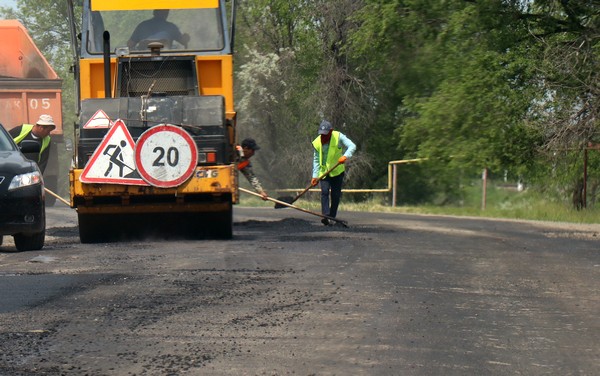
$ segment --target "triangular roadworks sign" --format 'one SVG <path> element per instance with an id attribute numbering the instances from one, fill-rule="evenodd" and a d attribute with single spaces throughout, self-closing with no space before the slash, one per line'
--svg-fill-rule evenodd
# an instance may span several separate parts
<path id="1" fill-rule="evenodd" d="M 96 129 L 109 128 L 112 126 L 112 122 L 105 112 L 101 109 L 99 109 L 84 125 L 82 128 L 87 129 Z"/>
<path id="2" fill-rule="evenodd" d="M 149 186 L 149 184 L 142 179 L 136 169 L 134 149 L 134 141 L 125 124 L 121 119 L 118 119 L 109 130 L 89 160 L 79 178 L 82 183 L 98 183 Z"/>

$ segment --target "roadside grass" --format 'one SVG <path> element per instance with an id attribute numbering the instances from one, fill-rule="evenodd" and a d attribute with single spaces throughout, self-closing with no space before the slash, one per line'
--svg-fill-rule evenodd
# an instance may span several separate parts
<path id="1" fill-rule="evenodd" d="M 588 208 L 581 210 L 576 210 L 568 199 L 555 197 L 552 195 L 540 193 L 530 189 L 520 192 L 515 189 L 495 186 L 488 187 L 486 194 L 485 208 L 483 208 L 482 191 L 481 186 L 474 186 L 464 189 L 464 198 L 460 204 L 450 205 L 436 205 L 432 204 L 414 205 L 404 205 L 399 202 L 395 208 L 390 205 L 390 194 L 379 194 L 362 202 L 352 202 L 351 194 L 345 193 L 339 208 L 339 212 L 348 211 L 377 212 L 464 216 L 547 221 L 590 224 L 600 223 L 600 208 L 596 205 L 591 205 L 588 201 Z M 304 196 L 293 204 L 302 208 L 320 213 L 320 204 L 318 194 L 312 193 Z M 240 206 L 263 207 L 274 207 L 274 202 L 264 201 L 253 196 L 241 195 Z M 278 196 L 271 194 L 275 199 Z M 286 210 L 295 210 L 288 207 Z"/>

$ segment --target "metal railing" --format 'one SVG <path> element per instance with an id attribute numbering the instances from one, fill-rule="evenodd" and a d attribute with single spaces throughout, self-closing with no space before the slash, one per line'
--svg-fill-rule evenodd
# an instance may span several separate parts
<path id="1" fill-rule="evenodd" d="M 388 162 L 388 181 L 387 188 L 375 189 L 377 188 L 365 189 L 342 189 L 342 192 L 353 193 L 387 193 L 392 192 L 392 207 L 396 207 L 397 191 L 397 166 L 402 164 L 415 163 L 427 160 L 427 158 L 416 158 L 418 159 L 397 160 Z M 304 187 L 299 189 L 278 189 L 277 192 L 300 192 L 304 190 Z M 310 189 L 309 192 L 320 192 L 320 189 Z"/>

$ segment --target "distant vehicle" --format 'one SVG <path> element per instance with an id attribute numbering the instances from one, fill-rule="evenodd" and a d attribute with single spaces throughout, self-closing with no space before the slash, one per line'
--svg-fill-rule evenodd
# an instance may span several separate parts
<path id="1" fill-rule="evenodd" d="M 45 195 L 42 175 L 36 163 L 26 158 L 22 153 L 35 153 L 40 151 L 40 145 L 33 141 L 22 141 L 20 151 L 4 127 L 0 125 L 0 246 L 4 235 L 12 235 L 16 246 L 17 250 L 22 251 L 39 250 L 44 246 L 46 221 L 45 214 Z"/>
<path id="2" fill-rule="evenodd" d="M 52 142 L 50 148 L 50 155 L 44 175 L 45 186 L 52 191 L 58 192 L 59 183 L 63 184 L 67 179 L 66 172 L 69 166 L 59 167 L 59 154 L 66 154 L 62 115 L 62 81 L 31 38 L 26 29 L 18 20 L 0 20 L 0 36 L 3 42 L 0 46 L 0 122 L 8 131 L 25 123 L 34 124 L 41 114 L 48 114 L 53 117 L 56 127 L 51 134 Z M 48 196 L 45 204 L 52 206 L 56 200 L 53 196 Z"/>

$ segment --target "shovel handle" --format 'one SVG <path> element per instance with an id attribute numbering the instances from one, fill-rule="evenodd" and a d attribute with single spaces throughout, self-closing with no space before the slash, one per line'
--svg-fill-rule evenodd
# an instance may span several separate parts
<path id="1" fill-rule="evenodd" d="M 66 205 L 70 207 L 70 202 L 66 201 L 65 199 L 61 197 L 57 194 L 53 192 L 47 188 L 44 188 L 45 191 L 60 201 Z"/>
<path id="2" fill-rule="evenodd" d="M 341 164 L 339 161 L 335 164 L 335 165 L 328 170 L 319 177 L 318 178 L 319 181 L 323 179 L 336 168 Z M 294 202 L 307 192 L 309 189 L 313 187 L 312 184 L 309 184 L 305 189 L 292 200 L 292 202 Z"/>
<path id="3" fill-rule="evenodd" d="M 343 220 L 338 219 L 318 213 L 304 209 L 294 205 L 269 197 L 266 198 L 266 199 L 281 205 L 295 209 L 300 211 L 327 219 L 333 221 L 340 223 L 345 227 L 348 227 L 347 222 Z M 239 187 L 238 189 L 243 192 L 259 197 L 264 197 L 259 194 L 249 190 Z"/>

